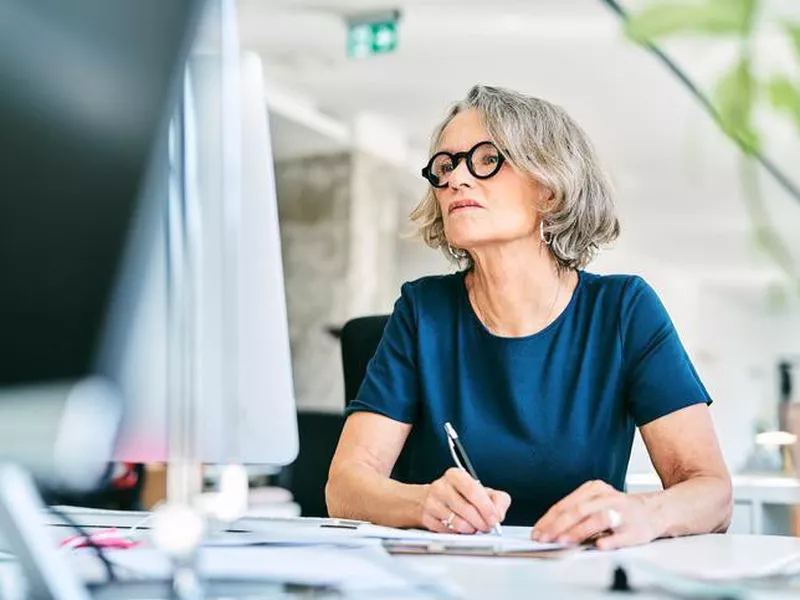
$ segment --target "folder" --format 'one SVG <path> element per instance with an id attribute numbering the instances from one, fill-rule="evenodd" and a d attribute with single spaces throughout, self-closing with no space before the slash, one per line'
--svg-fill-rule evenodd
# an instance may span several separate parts
<path id="1" fill-rule="evenodd" d="M 521 558 L 552 559 L 558 559 L 568 557 L 592 547 L 588 545 L 584 545 L 561 548 L 536 550 L 526 549 L 503 548 L 502 546 L 472 545 L 465 543 L 445 543 L 420 540 L 383 540 L 383 548 L 391 554 L 406 555 L 442 555 L 457 556 Z"/>

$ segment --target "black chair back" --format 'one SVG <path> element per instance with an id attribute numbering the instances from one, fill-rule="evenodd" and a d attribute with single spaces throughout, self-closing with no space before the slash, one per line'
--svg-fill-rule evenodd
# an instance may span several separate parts
<path id="1" fill-rule="evenodd" d="M 299 452 L 295 461 L 283 469 L 278 477 L 277 484 L 291 491 L 294 500 L 300 507 L 302 516 L 313 517 L 328 517 L 325 496 L 325 487 L 332 458 L 340 437 L 344 420 L 343 414 L 337 413 L 306 410 L 300 410 L 298 416 Z"/>
<path id="2" fill-rule="evenodd" d="M 355 399 L 365 377 L 367 367 L 369 362 L 374 355 L 380 342 L 389 317 L 388 315 L 379 315 L 355 318 L 349 321 L 342 328 L 340 337 L 345 390 L 345 407 Z"/>
<path id="3" fill-rule="evenodd" d="M 302 410 L 297 413 L 300 447 L 298 456 L 294 463 L 281 471 L 277 483 L 291 491 L 296 502 L 300 505 L 303 516 L 317 517 L 328 516 L 324 492 L 331 460 L 339 439 L 344 421 L 343 414 Z M 340 340 L 345 389 L 345 407 L 355 399 L 364 379 L 369 361 L 374 356 L 389 318 L 388 314 L 351 319 L 346 323 L 339 334 Z M 401 453 L 392 473 L 394 479 L 409 483 L 408 454 L 408 443 Z"/>
<path id="4" fill-rule="evenodd" d="M 342 359 L 345 387 L 345 406 L 349 405 L 356 397 L 364 379 L 369 362 L 374 355 L 382 338 L 389 316 L 388 314 L 355 318 L 347 322 L 341 331 L 341 343 Z M 398 459 L 392 472 L 392 478 L 402 482 L 411 482 L 410 459 L 412 445 L 408 443 L 413 436 L 410 436 Z"/>

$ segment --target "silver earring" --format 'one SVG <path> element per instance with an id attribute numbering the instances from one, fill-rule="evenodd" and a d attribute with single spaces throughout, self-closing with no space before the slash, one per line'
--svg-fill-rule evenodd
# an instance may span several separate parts
<path id="1" fill-rule="evenodd" d="M 447 248 L 449 253 L 455 260 L 459 261 L 463 259 L 464 258 L 463 251 L 460 251 L 456 249 L 448 243 Z"/>
<path id="2" fill-rule="evenodd" d="M 540 238 L 543 243 L 547 245 L 551 245 L 553 240 L 553 235 L 551 232 L 548 237 L 545 233 L 545 224 L 542 219 L 540 222 Z"/>

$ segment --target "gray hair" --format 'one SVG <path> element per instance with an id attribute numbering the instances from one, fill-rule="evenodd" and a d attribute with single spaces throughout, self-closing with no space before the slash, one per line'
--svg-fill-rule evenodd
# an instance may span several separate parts
<path id="1" fill-rule="evenodd" d="M 431 142 L 431 152 L 435 151 L 445 128 L 459 112 L 476 109 L 491 139 L 503 152 L 510 164 L 518 171 L 533 178 L 553 193 L 552 202 L 538 210 L 545 224 L 545 236 L 551 241 L 548 247 L 559 269 L 579 269 L 585 267 L 594 257 L 600 248 L 615 241 L 620 231 L 610 182 L 598 163 L 593 147 L 584 131 L 562 108 L 540 99 L 502 88 L 478 85 L 468 91 L 466 98 L 453 106 L 445 119 L 434 131 Z M 442 250 L 448 259 L 472 264 L 467 251 L 456 251 L 454 257 L 445 236 L 443 218 L 433 190 L 430 186 L 424 198 L 411 214 L 411 219 L 418 224 L 418 232 L 428 245 Z"/>

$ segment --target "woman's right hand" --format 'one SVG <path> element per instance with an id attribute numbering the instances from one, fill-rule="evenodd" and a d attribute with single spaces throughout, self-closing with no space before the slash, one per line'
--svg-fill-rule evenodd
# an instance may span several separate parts
<path id="1" fill-rule="evenodd" d="M 502 522 L 511 503 L 511 497 L 505 492 L 484 487 L 463 470 L 455 467 L 447 470 L 442 477 L 423 488 L 421 525 L 434 532 L 471 534 L 477 531 L 489 532 L 498 522 Z"/>

